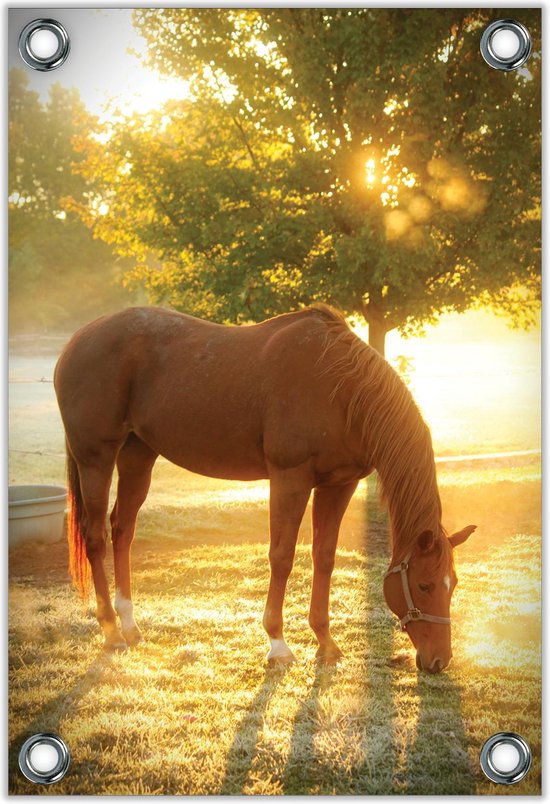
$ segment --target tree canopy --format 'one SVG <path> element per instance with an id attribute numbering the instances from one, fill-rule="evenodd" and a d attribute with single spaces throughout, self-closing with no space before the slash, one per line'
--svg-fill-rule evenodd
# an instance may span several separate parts
<path id="1" fill-rule="evenodd" d="M 95 124 L 82 103 L 77 91 L 54 85 L 46 103 L 41 102 L 37 93 L 28 89 L 28 79 L 23 70 L 13 69 L 9 76 L 9 257 L 10 331 L 14 333 L 73 327 L 128 301 L 128 294 L 122 290 L 119 277 L 123 266 L 117 266 L 117 258 L 106 244 L 96 239 L 78 215 L 66 206 L 66 198 L 73 198 L 87 205 L 90 197 L 90 184 L 75 169 L 83 156 L 76 151 L 75 138 L 88 135 Z"/>
<path id="2" fill-rule="evenodd" d="M 134 12 L 135 25 L 149 43 L 149 62 L 162 73 L 189 81 L 189 99 L 172 103 L 147 117 L 120 118 L 82 141 L 81 175 L 94 180 L 95 194 L 74 204 L 98 236 L 136 263 L 129 280 L 144 283 L 154 301 L 225 321 L 253 320 L 323 300 L 368 320 L 371 343 L 382 351 L 385 333 L 395 327 L 411 333 L 443 311 L 461 311 L 479 304 L 490 304 L 519 324 L 530 323 L 540 294 L 540 9 L 507 10 L 530 29 L 535 50 L 526 68 L 509 74 L 489 68 L 478 53 L 481 31 L 493 17 L 490 9 L 346 9 L 140 9 Z"/>

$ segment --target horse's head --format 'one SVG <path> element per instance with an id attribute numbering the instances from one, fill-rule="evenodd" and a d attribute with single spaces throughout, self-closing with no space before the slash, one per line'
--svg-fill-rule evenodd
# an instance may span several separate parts
<path id="1" fill-rule="evenodd" d="M 402 562 L 391 567 L 384 579 L 384 594 L 389 608 L 398 617 L 416 649 L 416 664 L 418 669 L 434 673 L 440 672 L 448 665 L 452 656 L 450 618 L 450 601 L 457 582 L 453 558 L 453 549 L 468 539 L 477 527 L 472 525 L 448 537 L 435 534 L 431 531 L 425 531 L 419 535 L 411 552 Z"/>

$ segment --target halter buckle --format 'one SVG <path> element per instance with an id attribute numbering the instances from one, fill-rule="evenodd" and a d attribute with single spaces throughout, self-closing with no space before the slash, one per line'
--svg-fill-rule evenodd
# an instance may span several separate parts
<path id="1" fill-rule="evenodd" d="M 410 619 L 415 621 L 420 619 L 422 615 L 422 612 L 417 608 L 413 608 L 408 611 L 408 615 Z"/>
<path id="2" fill-rule="evenodd" d="M 408 561 L 402 561 L 400 565 L 400 571 L 403 572 L 407 572 L 408 570 Z"/>

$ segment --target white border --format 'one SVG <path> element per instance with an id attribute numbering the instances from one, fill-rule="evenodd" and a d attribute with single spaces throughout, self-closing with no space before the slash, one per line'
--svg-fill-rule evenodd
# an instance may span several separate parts
<path id="1" fill-rule="evenodd" d="M 239 0 L 214 2 L 146 3 L 119 2 L 115 3 L 64 2 L 6 3 L 0 0 L 0 28 L 4 54 L 8 53 L 7 40 L 8 9 L 103 8 L 140 8 L 197 7 L 226 8 L 290 7 L 411 8 L 479 8 L 504 9 L 521 7 L 521 3 L 515 2 L 436 2 L 430 3 L 365 1 L 361 2 L 326 0 L 322 2 L 282 2 L 275 0 L 262 0 L 256 3 Z M 8 696 L 8 635 L 7 579 L 8 575 L 7 502 L 8 477 L 6 448 L 0 471 L 0 495 L 3 529 L 3 548 L 0 552 L 0 570 L 4 591 L 0 598 L 2 633 L 3 682 L 0 694 L 0 713 L 2 725 L 0 744 L 2 755 L 0 759 L 0 800 L 34 801 L 34 796 L 8 797 L 6 793 L 8 752 L 7 704 Z M 7 332 L 7 204 L 3 203 L 2 223 L 0 230 L 3 248 L 2 273 L 0 281 L 0 310 L 4 314 L 0 324 L 3 341 L 3 392 L 0 396 L 0 419 L 3 423 L 4 442 L 7 446 L 8 341 Z M 549 794 L 545 780 L 550 754 L 548 745 L 547 710 L 548 667 L 545 660 L 549 634 L 548 608 L 550 604 L 549 582 L 543 582 L 543 705 L 542 754 L 543 788 L 542 800 L 547 801 Z M 2 154 L 0 173 L 2 186 L 7 189 L 7 66 L 4 62 L 1 92 L 3 123 L 1 130 Z M 545 61 L 543 52 L 543 207 L 547 196 L 549 172 L 546 156 L 548 149 L 547 137 L 549 114 Z M 543 355 L 542 376 L 543 400 L 546 400 L 546 382 L 548 375 L 548 346 L 549 336 L 547 318 L 548 292 L 543 284 Z M 545 457 L 548 446 L 547 417 L 543 406 L 543 534 L 546 530 L 548 510 L 548 483 Z M 547 222 L 543 220 L 543 276 L 548 282 Z M 525 8 L 542 8 L 543 32 L 543 47 L 546 43 L 546 14 L 549 0 L 541 3 L 528 3 Z M 483 801 L 502 798 L 497 796 L 465 796 L 466 801 Z M 329 802 L 334 797 L 290 796 L 286 800 L 325 799 Z M 398 796 L 360 796 L 379 801 L 396 801 Z M 65 796 L 41 794 L 41 800 L 56 801 Z M 226 799 L 218 796 L 195 796 L 194 800 Z M 514 801 L 532 801 L 532 796 L 513 796 Z M 94 802 L 95 796 L 80 796 L 79 801 Z M 102 801 L 117 801 L 120 796 L 102 796 Z M 545 567 L 548 550 L 543 541 L 543 567 Z M 234 796 L 231 800 L 248 801 L 249 796 Z M 156 800 L 158 796 L 144 796 L 138 798 Z M 268 801 L 273 797 L 258 797 Z"/>

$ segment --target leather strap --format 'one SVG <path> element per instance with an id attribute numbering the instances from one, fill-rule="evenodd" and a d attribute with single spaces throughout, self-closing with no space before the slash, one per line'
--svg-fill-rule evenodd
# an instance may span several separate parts
<path id="1" fill-rule="evenodd" d="M 404 617 L 400 618 L 400 623 L 403 630 L 409 622 L 421 620 L 446 625 L 451 625 L 451 619 L 447 617 L 442 617 L 421 612 L 415 605 L 412 598 L 407 576 L 408 566 L 411 554 L 408 554 L 402 562 L 389 570 L 385 575 L 384 579 L 393 574 L 400 573 L 401 577 L 403 591 L 408 608 L 408 610 Z"/>

